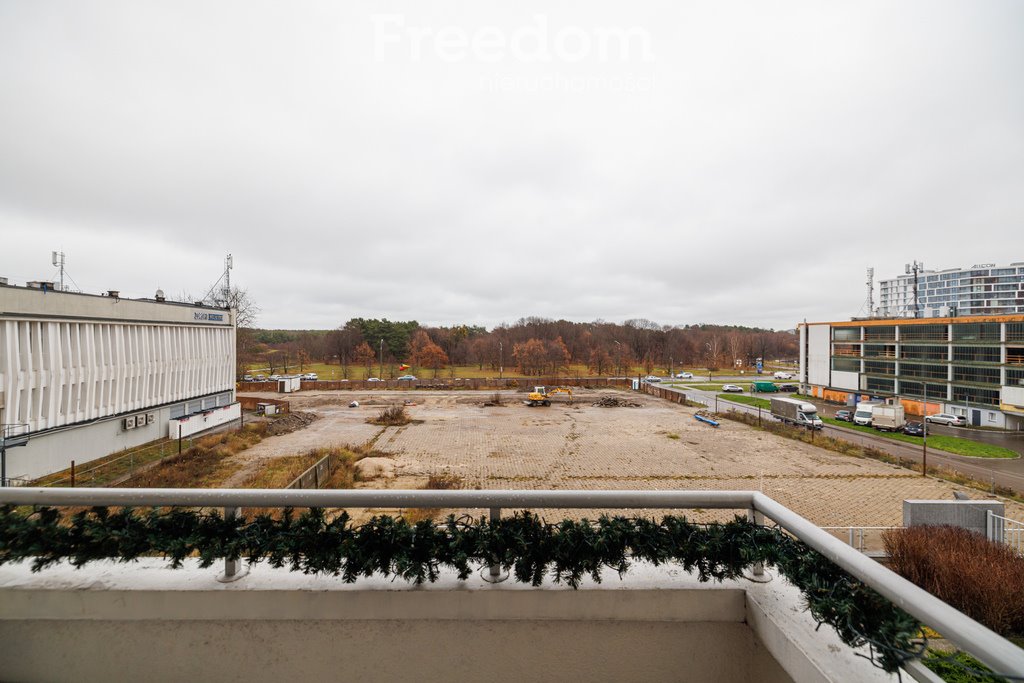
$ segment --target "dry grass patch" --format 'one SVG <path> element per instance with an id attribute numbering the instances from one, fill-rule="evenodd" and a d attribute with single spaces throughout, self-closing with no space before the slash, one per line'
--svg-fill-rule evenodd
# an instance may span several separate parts
<path id="1" fill-rule="evenodd" d="M 208 488 L 217 486 L 237 469 L 238 465 L 224 465 L 226 459 L 260 442 L 266 434 L 266 423 L 252 423 L 238 430 L 219 433 L 197 439 L 192 447 L 179 454 L 167 458 L 148 469 L 135 475 L 117 486 L 128 488 Z"/>
<path id="2" fill-rule="evenodd" d="M 404 405 L 396 405 L 385 408 L 374 418 L 367 419 L 367 423 L 382 426 L 403 426 L 414 422 L 406 409 Z"/>

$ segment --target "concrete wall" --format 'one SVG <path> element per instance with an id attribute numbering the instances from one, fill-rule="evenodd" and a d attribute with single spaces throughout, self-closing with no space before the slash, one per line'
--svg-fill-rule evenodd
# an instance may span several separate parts
<path id="1" fill-rule="evenodd" d="M 822 386 L 830 386 L 831 358 L 831 326 L 826 324 L 807 325 L 808 335 L 808 357 L 807 362 L 809 383 Z"/>
<path id="2" fill-rule="evenodd" d="M 238 402 L 233 404 L 216 408 L 181 418 L 170 420 L 168 425 L 167 438 L 174 438 L 191 436 L 197 434 L 240 418 L 241 412 L 241 406 Z"/>
<path id="3" fill-rule="evenodd" d="M 831 376 L 832 381 L 831 386 L 836 388 L 854 391 L 859 390 L 859 373 L 855 372 L 836 371 L 832 371 Z"/>
<path id="4" fill-rule="evenodd" d="M 986 536 L 988 509 L 1000 516 L 1005 516 L 1005 507 L 1002 502 L 989 500 L 904 500 L 903 505 L 904 526 L 935 525 L 950 525 L 964 528 Z"/>
<path id="5" fill-rule="evenodd" d="M 818 630 L 800 604 L 799 593 L 779 579 L 763 585 L 746 582 L 702 583 L 677 567 L 636 565 L 624 581 L 609 570 L 600 585 L 586 580 L 579 590 L 548 582 L 537 589 L 510 581 L 492 585 L 473 575 L 465 582 L 445 570 L 437 583 L 418 586 L 376 576 L 346 585 L 340 577 L 304 575 L 258 565 L 238 582 L 218 584 L 215 569 L 201 569 L 190 559 L 182 570 L 168 570 L 160 559 L 146 559 L 131 564 L 93 563 L 78 571 L 65 564 L 33 574 L 27 564 L 0 566 L 0 641 L 11 656 L 4 659 L 5 678 L 22 681 L 193 680 L 264 681 L 274 680 L 587 681 L 893 681 L 842 645 L 828 629 Z"/>

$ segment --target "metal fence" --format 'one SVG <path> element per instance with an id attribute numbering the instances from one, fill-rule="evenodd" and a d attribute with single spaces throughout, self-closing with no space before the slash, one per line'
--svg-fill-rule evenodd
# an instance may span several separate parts
<path id="1" fill-rule="evenodd" d="M 86 489 L 8 488 L 0 490 L 0 504 L 75 506 L 157 506 L 224 507 L 225 517 L 235 517 L 240 507 L 397 508 L 488 509 L 493 520 L 499 517 L 502 509 L 730 509 L 746 511 L 749 520 L 762 525 L 767 518 L 930 627 L 996 671 L 1024 677 L 1024 650 L 888 569 L 762 493 L 751 491 L 656 491 L 434 490 L 366 490 L 146 489 Z M 222 581 L 245 575 L 240 570 L 241 560 L 226 559 Z M 492 566 L 491 573 L 496 579 L 498 572 Z"/>
<path id="2" fill-rule="evenodd" d="M 48 487 L 68 487 L 109 485 L 132 476 L 142 467 L 187 450 L 193 446 L 195 439 L 189 437 L 181 439 L 180 447 L 178 440 L 165 440 L 139 448 L 126 451 L 121 455 L 95 464 L 87 462 L 85 467 L 76 467 L 74 460 L 69 471 L 55 479 L 44 478 L 40 480 L 23 480 L 15 483 L 21 486 L 30 485 L 36 481 L 42 481 L 41 486 Z"/>
<path id="3" fill-rule="evenodd" d="M 332 456 L 328 454 L 297 477 L 291 483 L 286 486 L 287 489 L 319 489 L 322 484 L 327 482 L 330 476 L 332 469 Z"/>

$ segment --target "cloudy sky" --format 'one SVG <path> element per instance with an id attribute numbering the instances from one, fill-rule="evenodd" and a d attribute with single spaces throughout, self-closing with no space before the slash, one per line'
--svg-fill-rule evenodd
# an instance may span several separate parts
<path id="1" fill-rule="evenodd" d="M 791 328 L 798 320 L 843 319 L 862 310 L 867 266 L 880 278 L 897 276 L 915 258 L 936 269 L 1024 260 L 1024 4 L 1018 0 L 826 2 L 412 2 L 46 2 L 4 0 L 0 2 L 0 274 L 15 283 L 54 277 L 49 252 L 62 248 L 76 287 L 89 292 L 118 289 L 128 296 L 204 291 L 219 277 L 226 253 L 234 254 L 233 278 L 260 304 L 262 327 L 333 327 L 355 316 L 487 325 L 531 315 L 577 320 L 647 318 L 666 324 L 713 322 Z"/>

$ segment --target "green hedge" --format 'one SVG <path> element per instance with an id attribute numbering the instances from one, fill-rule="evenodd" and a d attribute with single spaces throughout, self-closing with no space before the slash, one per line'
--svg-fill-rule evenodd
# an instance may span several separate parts
<path id="1" fill-rule="evenodd" d="M 215 512 L 143 510 L 95 508 L 68 516 L 48 507 L 26 513 L 9 506 L 0 508 L 0 564 L 31 559 L 33 572 L 65 559 L 77 567 L 98 559 L 134 560 L 144 556 L 165 556 L 176 569 L 188 557 L 196 556 L 205 568 L 221 558 L 244 559 L 302 572 L 339 575 L 349 582 L 376 574 L 399 577 L 417 584 L 436 581 L 442 568 L 453 568 L 461 579 L 467 579 L 477 567 L 499 564 L 520 582 L 540 585 L 547 575 L 576 589 L 586 575 L 598 582 L 605 567 L 624 575 L 633 560 L 659 564 L 674 563 L 696 573 L 701 581 L 738 578 L 759 562 L 772 565 L 804 593 L 809 611 L 818 622 L 831 625 L 847 645 L 871 645 L 873 662 L 892 672 L 907 658 L 919 656 L 923 646 L 914 640 L 919 632 L 918 622 L 813 550 L 777 529 L 754 525 L 740 518 L 724 524 L 697 524 L 677 515 L 660 520 L 603 516 L 595 521 L 566 520 L 553 524 L 525 511 L 493 522 L 450 516 L 442 523 L 425 520 L 412 524 L 403 519 L 381 515 L 360 526 L 353 525 L 345 512 L 330 520 L 323 510 L 312 509 L 296 517 L 289 509 L 278 519 L 263 515 L 251 519 L 225 519 Z"/>

